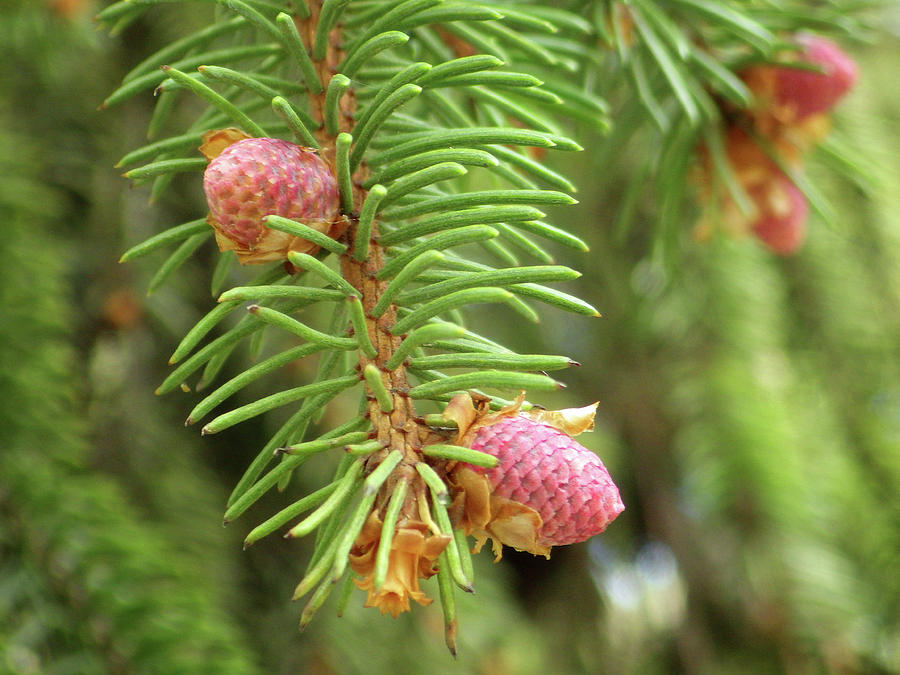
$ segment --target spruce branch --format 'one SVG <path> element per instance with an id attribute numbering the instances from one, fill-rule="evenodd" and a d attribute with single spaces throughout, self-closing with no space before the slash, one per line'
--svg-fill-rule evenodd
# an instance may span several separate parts
<path id="1" fill-rule="evenodd" d="M 313 510 L 287 531 L 290 538 L 318 532 L 315 549 L 294 598 L 312 593 L 300 621 L 305 626 L 350 566 L 356 585 L 369 592 L 367 603 L 394 615 L 409 608 L 409 599 L 428 604 L 418 580 L 439 572 L 450 650 L 456 633 L 451 584 L 471 591 L 472 572 L 459 508 L 447 510 L 456 465 L 495 466 L 496 458 L 459 444 L 464 428 L 452 416 L 432 427 L 427 400 L 444 402 L 465 391 L 479 403 L 477 418 L 490 410 L 530 408 L 532 404 L 485 395 L 483 391 L 555 391 L 563 385 L 542 372 L 575 365 L 567 356 L 521 355 L 463 327 L 461 312 L 476 303 L 498 303 L 535 322 L 539 316 L 523 298 L 535 299 L 581 315 L 598 315 L 593 306 L 541 284 L 577 278 L 578 272 L 551 264 L 554 256 L 530 235 L 584 251 L 585 242 L 545 221 L 544 206 L 574 204 L 572 182 L 540 163 L 536 150 L 580 151 L 582 146 L 563 135 L 564 97 L 543 85 L 551 68 L 575 68 L 576 36 L 585 33 L 584 21 L 559 10 L 534 16 L 522 10 L 416 0 L 354 6 L 342 0 L 312 1 L 295 11 L 276 2 L 220 0 L 226 19 L 164 48 L 134 69 L 104 103 L 106 108 L 145 92 L 158 93 L 153 130 L 162 130 L 176 98 L 193 97 L 210 105 L 187 130 L 125 154 L 120 162 L 134 181 L 154 180 L 151 195 L 158 196 L 176 176 L 203 168 L 216 243 L 228 254 L 213 272 L 214 294 L 235 273 L 232 262 L 284 264 L 219 294 L 219 305 L 199 321 L 177 347 L 170 362 L 180 364 L 156 391 L 171 392 L 203 367 L 198 389 L 211 383 L 239 343 L 257 344 L 267 328 L 302 339 L 224 382 L 194 406 L 186 423 L 195 424 L 252 382 L 302 359 L 318 358 L 316 379 L 220 413 L 203 427 L 203 434 L 213 434 L 280 406 L 299 406 L 254 459 L 228 501 L 224 522 L 238 518 L 272 488 L 285 489 L 292 473 L 315 454 L 344 450 L 332 483 L 297 501 L 249 532 L 246 546 Z M 253 148 L 260 160 L 237 180 L 275 168 L 266 153 L 288 152 L 307 174 L 320 176 L 318 203 L 299 196 L 286 212 L 260 213 L 252 235 L 216 210 L 212 169 L 239 160 L 238 148 Z M 192 221 L 150 238 L 122 255 L 127 261 L 178 244 L 151 284 L 154 289 L 210 237 L 202 221 Z M 330 401 L 358 384 L 364 388 L 358 416 L 316 438 L 307 438 Z M 175 0 L 124 0 L 102 11 L 99 20 L 115 24 L 146 6 L 175 4 Z M 598 98 L 579 93 L 573 106 L 586 116 L 606 108 Z M 464 252 L 472 243 L 510 267 L 493 268 Z M 325 329 L 313 310 L 323 302 L 335 308 Z M 521 268 L 511 249 L 546 264 Z M 220 327 L 246 301 L 248 312 L 229 328 Z M 462 176 L 496 188 L 465 189 Z M 290 135 L 311 151 L 283 143 L 276 134 Z M 224 184 L 223 201 L 242 188 Z M 397 559 L 412 554 L 412 569 Z M 446 375 L 437 368 L 469 370 Z M 192 155 L 199 144 L 206 161 Z"/>
<path id="2" fill-rule="evenodd" d="M 752 202 L 741 177 L 740 155 L 746 151 L 733 141 L 734 129 L 752 118 L 754 125 L 774 101 L 751 75 L 756 67 L 810 68 L 810 64 L 798 49 L 810 32 L 846 42 L 863 38 L 872 31 L 874 13 L 852 1 L 821 4 L 793 1 L 774 7 L 730 1 L 682 0 L 659 2 L 603 2 L 596 14 L 599 62 L 591 67 L 598 75 L 609 67 L 617 76 L 597 80 L 597 92 L 613 104 L 610 113 L 618 122 L 600 148 L 601 158 L 629 176 L 620 191 L 625 194 L 612 225 L 620 238 L 642 236 L 635 232 L 641 196 L 651 195 L 660 206 L 651 217 L 654 226 L 650 234 L 655 262 L 669 265 L 678 259 L 687 232 L 702 241 L 720 233 L 738 235 L 753 230 L 754 213 L 766 208 Z M 807 201 L 827 222 L 833 222 L 833 209 L 790 154 L 801 147 L 788 151 L 767 152 L 786 178 L 796 202 Z M 798 127 L 783 134 L 802 147 L 821 140 L 821 132 Z M 852 179 L 852 161 L 846 157 L 838 162 Z M 693 231 L 683 223 L 694 221 Z"/>

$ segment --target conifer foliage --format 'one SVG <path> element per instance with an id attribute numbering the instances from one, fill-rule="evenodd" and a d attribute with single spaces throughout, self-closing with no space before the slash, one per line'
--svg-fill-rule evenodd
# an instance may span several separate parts
<path id="1" fill-rule="evenodd" d="M 152 180 L 152 194 L 159 195 L 179 171 L 204 171 L 209 217 L 174 227 L 127 251 L 126 261 L 164 246 L 178 245 L 153 282 L 154 288 L 212 235 L 224 254 L 214 276 L 226 279 L 231 263 L 274 263 L 246 283 L 221 293 L 218 305 L 191 330 L 171 356 L 176 368 L 158 391 L 173 391 L 203 367 L 202 384 L 210 383 L 236 345 L 270 328 L 300 337 L 302 344 L 284 349 L 214 389 L 188 414 L 189 425 L 205 420 L 203 434 L 214 434 L 275 408 L 291 405 L 292 415 L 261 449 L 230 497 L 224 521 L 234 521 L 271 488 L 286 488 L 292 473 L 314 455 L 343 448 L 332 481 L 251 529 L 246 545 L 289 525 L 288 538 L 319 532 L 316 549 L 294 597 L 311 594 L 300 623 L 305 626 L 338 581 L 369 590 L 367 603 L 394 614 L 431 601 L 419 588 L 419 579 L 438 574 L 450 650 L 455 650 L 454 586 L 471 591 L 472 575 L 464 533 L 455 533 L 446 473 L 457 461 L 493 467 L 497 458 L 456 444 L 462 433 L 455 422 L 437 414 L 454 392 L 471 391 L 478 401 L 477 416 L 511 402 L 482 392 L 555 391 L 563 385 L 545 372 L 569 367 L 571 359 L 553 355 L 522 355 L 464 327 L 459 311 L 472 304 L 492 303 L 503 316 L 537 320 L 534 303 L 545 303 L 580 315 L 598 315 L 591 305 L 544 284 L 578 278 L 576 271 L 553 263 L 544 240 L 586 251 L 583 241 L 546 221 L 542 207 L 573 204 L 571 182 L 535 160 L 536 150 L 579 151 L 580 145 L 561 134 L 562 100 L 539 76 L 569 63 L 566 48 L 589 27 L 574 14 L 532 6 L 531 11 L 432 1 L 291 4 L 231 0 L 216 3 L 216 21 L 139 63 L 103 104 L 109 108 L 129 97 L 154 92 L 158 97 L 150 132 L 161 132 L 177 98 L 198 97 L 210 104 L 185 133 L 160 138 L 121 159 L 132 181 Z M 315 359 L 316 379 L 222 413 L 220 404 L 258 377 L 301 359 Z M 310 438 L 313 423 L 333 400 L 348 389 L 360 391 L 360 406 L 332 430 Z M 125 1 L 108 6 L 98 18 L 117 29 L 157 3 Z M 230 313 L 247 314 L 216 339 L 200 344 Z M 329 320 L 316 325 L 315 305 L 330 305 Z M 580 106 L 601 110 L 601 102 L 583 95 Z"/>
<path id="2" fill-rule="evenodd" d="M 540 304 L 586 317 L 599 315 L 592 305 L 552 286 L 581 276 L 555 261 L 551 251 L 586 252 L 584 240 L 547 219 L 547 212 L 575 204 L 571 179 L 549 166 L 548 155 L 582 150 L 569 136 L 576 123 L 593 133 L 607 130 L 610 112 L 617 123 L 602 150 L 610 156 L 630 144 L 640 126 L 653 125 L 650 146 L 631 175 L 615 227 L 627 234 L 642 192 L 651 185 L 660 208 L 650 247 L 670 255 L 684 232 L 686 205 L 730 201 L 743 211 L 765 199 L 741 182 L 724 144 L 731 120 L 751 111 L 756 92 L 739 74 L 756 65 L 785 62 L 803 25 L 843 26 L 834 11 L 797 2 L 777 13 L 761 5 L 683 0 L 664 3 L 571 2 L 566 9 L 528 2 L 292 0 L 214 0 L 207 25 L 163 47 L 133 68 L 102 106 L 109 109 L 133 97 L 157 96 L 147 143 L 120 159 L 126 176 L 160 198 L 180 173 L 202 174 L 209 213 L 164 231 L 126 251 L 123 261 L 172 248 L 149 286 L 159 288 L 184 262 L 214 240 L 222 254 L 210 276 L 218 302 L 186 335 L 172 353 L 173 370 L 157 390 L 161 395 L 187 386 L 213 387 L 186 417 L 210 436 L 278 408 L 287 412 L 284 423 L 261 447 L 229 497 L 224 522 L 233 522 L 275 488 L 295 500 L 248 532 L 245 546 L 278 531 L 290 539 L 316 534 L 314 551 L 294 596 L 309 598 L 300 618 L 304 628 L 336 587 L 342 606 L 355 586 L 368 592 L 366 604 L 394 615 L 431 601 L 418 582 L 437 574 L 448 648 L 456 650 L 455 588 L 471 592 L 474 579 L 466 536 L 471 532 L 472 492 L 453 478 L 461 464 L 493 470 L 499 454 L 472 449 L 466 432 L 493 416 L 526 414 L 535 406 L 520 396 L 554 392 L 563 386 L 551 373 L 575 364 L 568 356 L 520 353 L 467 327 L 463 312 L 476 303 L 509 321 L 537 321 Z M 176 17 L 185 0 L 121 0 L 100 11 L 97 19 L 117 33 L 149 11 Z M 315 373 L 311 379 L 228 410 L 226 402 L 268 374 L 300 364 Z M 332 479 L 309 494 L 292 495 L 291 476 L 322 453 L 335 456 Z M 490 536 L 514 547 L 543 552 L 522 543 L 522 526 L 534 540 L 549 515 L 512 500 L 521 515 L 514 532 L 495 527 Z M 263 336 L 281 347 L 222 384 L 218 377 L 240 343 L 260 352 Z M 803 176 L 785 171 L 780 189 L 801 204 L 826 209 Z M 622 506 L 615 486 L 605 481 L 598 503 Z M 175 129 L 184 109 L 195 110 L 198 100 L 206 104 L 185 128 Z M 756 233 L 778 252 L 792 251 L 799 240 L 774 243 L 755 226 Z M 556 427 L 571 442 L 569 425 L 542 417 L 541 428 Z M 334 423 L 320 432 L 322 418 Z"/>

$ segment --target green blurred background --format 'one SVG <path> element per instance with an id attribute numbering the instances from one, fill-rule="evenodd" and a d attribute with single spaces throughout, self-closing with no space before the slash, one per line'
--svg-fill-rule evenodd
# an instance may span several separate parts
<path id="1" fill-rule="evenodd" d="M 164 201 L 148 206 L 146 189 L 130 190 L 112 164 L 141 141 L 150 109 L 140 101 L 106 113 L 95 109 L 131 64 L 182 30 L 154 14 L 114 40 L 94 30 L 90 2 L 0 0 L 0 446 L 0 672 L 21 673 L 881 673 L 900 672 L 900 113 L 895 84 L 900 56 L 900 12 L 887 12 L 882 40 L 855 50 L 862 81 L 840 110 L 837 126 L 868 164 L 869 174 L 851 182 L 813 162 L 809 170 L 838 213 L 837 228 L 812 219 L 809 241 L 797 256 L 776 259 L 750 240 L 684 244 L 677 265 L 663 269 L 649 257 L 653 200 L 638 206 L 637 229 L 615 238 L 610 226 L 630 166 L 627 155 L 608 165 L 599 137 L 575 133 L 589 150 L 554 166 L 579 184 L 581 205 L 555 216 L 592 245 L 584 257 L 559 250 L 560 261 L 586 271 L 573 290 L 604 312 L 597 321 L 549 312 L 534 330 L 493 320 L 487 331 L 523 352 L 566 353 L 584 365 L 566 374 L 567 394 L 541 402 L 557 408 L 600 400 L 597 430 L 581 439 L 602 456 L 622 490 L 627 509 L 606 533 L 582 545 L 556 549 L 550 562 L 510 552 L 495 566 L 486 552 L 477 558 L 477 595 L 461 599 L 458 661 L 446 654 L 439 607 L 418 608 L 394 621 L 363 607 L 360 593 L 340 620 L 328 604 L 304 635 L 295 630 L 300 608 L 288 601 L 309 553 L 302 544 L 273 538 L 241 551 L 249 521 L 219 526 L 226 496 L 274 422 L 256 421 L 209 440 L 181 425 L 196 395 L 153 396 L 175 343 L 212 302 L 208 278 L 216 253 L 210 245 L 159 292 L 144 298 L 153 263 L 116 264 L 121 251 L 165 227 L 197 217 L 204 209 L 196 175 L 178 179 Z M 316 486 L 327 468 L 312 466 L 299 488 Z M 273 496 L 256 511 L 267 516 L 279 501 Z M 204 10 L 191 6 L 181 14 L 190 23 Z"/>

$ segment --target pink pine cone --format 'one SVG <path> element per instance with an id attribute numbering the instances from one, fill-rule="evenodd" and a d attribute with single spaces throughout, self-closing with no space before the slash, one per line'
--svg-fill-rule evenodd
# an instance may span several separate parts
<path id="1" fill-rule="evenodd" d="M 749 191 L 749 195 L 759 209 L 759 214 L 752 226 L 753 233 L 759 239 L 773 252 L 780 255 L 788 255 L 794 253 L 805 240 L 808 205 L 806 198 L 800 190 L 786 175 L 778 173 L 774 175 L 771 179 Z"/>
<path id="2" fill-rule="evenodd" d="M 521 503 L 537 511 L 543 521 L 537 543 L 547 546 L 562 545 L 583 541 L 603 531 L 624 509 L 618 490 L 600 459 L 564 432 L 519 415 L 505 418 L 494 424 L 479 428 L 470 448 L 496 456 L 500 462 L 494 469 L 472 468 L 486 476 L 495 495 Z"/>
<path id="3" fill-rule="evenodd" d="M 808 35 L 802 36 L 797 40 L 804 50 L 800 56 L 801 60 L 821 67 L 825 72 L 816 72 L 784 67 L 778 68 L 775 85 L 775 99 L 778 104 L 792 107 L 798 119 L 830 110 L 855 84 L 858 74 L 857 66 L 853 60 L 833 42 L 821 37 Z"/>
<path id="4" fill-rule="evenodd" d="M 289 237 L 266 227 L 262 219 L 269 215 L 276 215 L 298 221 L 325 232 L 338 215 L 339 197 L 336 180 L 327 163 L 313 151 L 279 139 L 269 138 L 248 138 L 231 144 L 209 163 L 204 175 L 204 189 L 210 212 L 209 221 L 216 230 L 222 248 L 230 248 L 249 257 L 257 249 L 266 259 L 247 260 L 246 262 L 264 262 L 284 257 L 290 246 Z"/>

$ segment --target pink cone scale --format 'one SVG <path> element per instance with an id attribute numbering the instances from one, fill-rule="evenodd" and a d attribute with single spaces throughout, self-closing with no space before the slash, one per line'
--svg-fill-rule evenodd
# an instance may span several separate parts
<path id="1" fill-rule="evenodd" d="M 339 197 L 336 179 L 327 163 L 313 151 L 283 140 L 271 138 L 248 138 L 231 144 L 209 163 L 204 175 L 204 189 L 210 212 L 208 220 L 215 229 L 220 248 L 234 250 L 244 262 L 266 262 L 285 257 L 288 250 L 298 250 L 296 238 L 267 228 L 262 219 L 269 215 L 277 215 L 297 221 L 326 233 L 339 214 Z"/>
<path id="2" fill-rule="evenodd" d="M 492 469 L 470 467 L 487 478 L 495 495 L 523 504 L 537 511 L 543 521 L 538 536 L 538 543 L 547 546 L 563 545 L 580 542 L 602 532 L 624 509 L 618 489 L 601 461 L 594 453 L 580 445 L 569 435 L 553 427 L 536 422 L 520 414 L 479 428 L 470 448 L 496 456 L 500 464 Z"/>
<path id="3" fill-rule="evenodd" d="M 778 105 L 791 107 L 797 119 L 829 111 L 855 84 L 858 74 L 857 66 L 851 58 L 833 42 L 821 37 L 808 35 L 798 37 L 798 42 L 803 49 L 799 60 L 821 67 L 823 73 L 793 68 L 782 67 L 777 69 L 774 96 Z"/>

